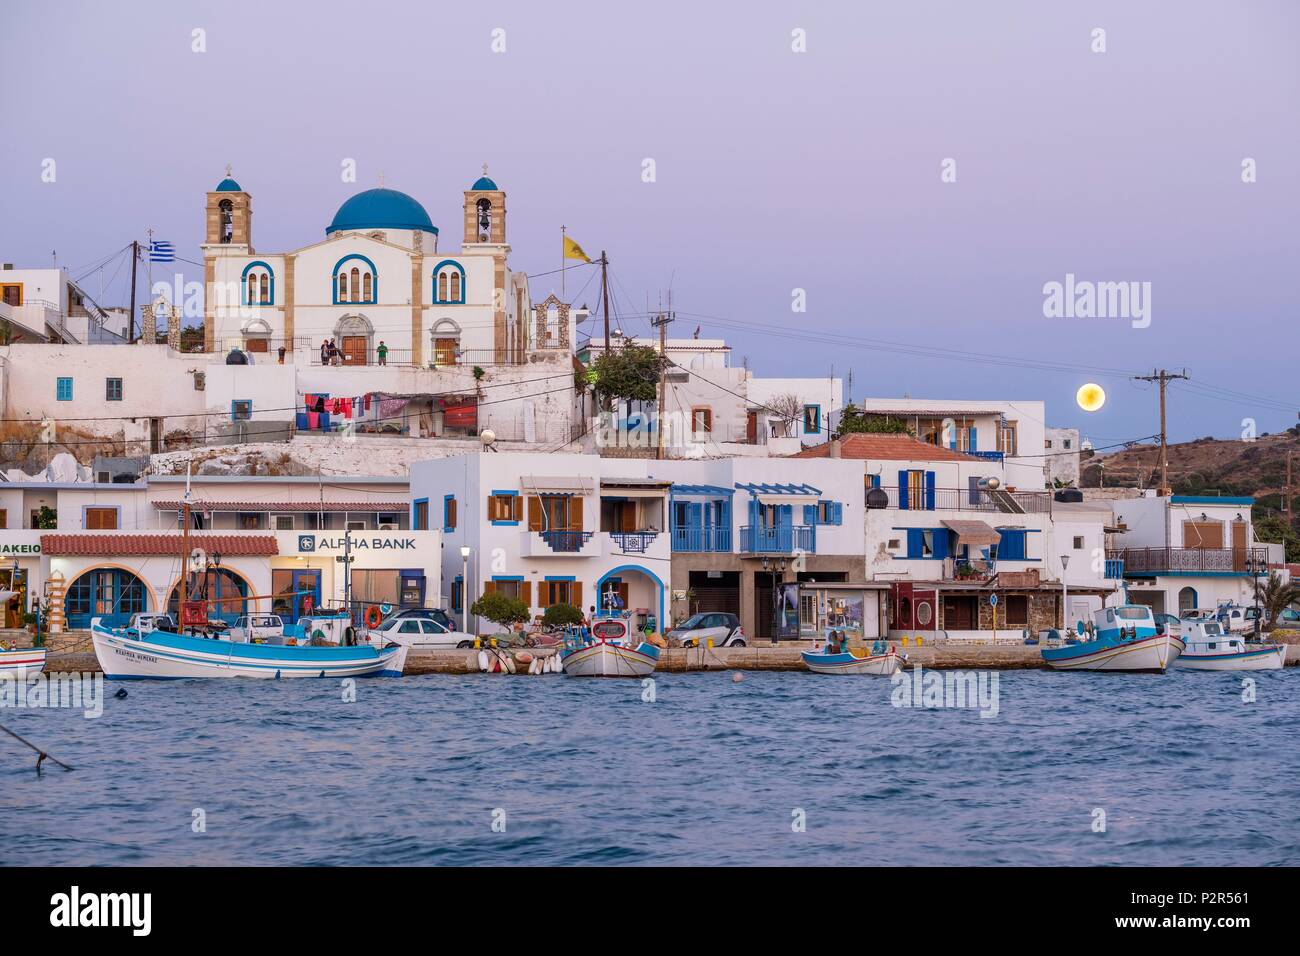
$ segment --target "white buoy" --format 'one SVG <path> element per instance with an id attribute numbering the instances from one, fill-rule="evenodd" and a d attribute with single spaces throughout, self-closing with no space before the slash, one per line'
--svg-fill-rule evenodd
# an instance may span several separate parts
<path id="1" fill-rule="evenodd" d="M 732 673 L 732 679 L 733 683 L 739 683 L 744 680 L 744 676 L 742 672 L 736 671 Z"/>
<path id="2" fill-rule="evenodd" d="M 487 652 L 481 649 L 478 653 L 478 667 L 481 672 L 487 672 L 489 668 L 489 660 Z"/>

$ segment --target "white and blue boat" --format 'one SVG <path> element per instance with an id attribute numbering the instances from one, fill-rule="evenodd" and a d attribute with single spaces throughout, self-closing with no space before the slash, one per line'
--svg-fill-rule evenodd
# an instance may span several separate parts
<path id="1" fill-rule="evenodd" d="M 109 628 L 97 618 L 91 621 L 92 642 L 100 665 L 107 679 L 168 679 L 241 677 L 271 679 L 292 678 L 336 678 L 370 676 L 402 676 L 408 648 L 394 644 L 379 648 L 366 644 L 354 646 L 322 646 L 241 642 L 218 637 L 131 628 Z"/>
<path id="2" fill-rule="evenodd" d="M 1151 608 L 1146 606 L 1125 604 L 1115 607 L 1106 607 L 1094 612 L 1094 635 L 1090 638 L 1081 638 L 1071 635 L 1062 646 L 1040 648 L 1042 659 L 1052 668 L 1063 670 L 1084 670 L 1164 673 L 1178 659 L 1184 648 L 1184 642 L 1179 635 L 1158 631 Z"/>
<path id="3" fill-rule="evenodd" d="M 609 677 L 643 677 L 653 672 L 658 664 L 660 648 L 647 641 L 634 642 L 626 619 L 610 617 L 598 621 L 589 629 L 583 628 L 567 633 L 560 654 L 563 673 L 570 676 Z"/>
<path id="4" fill-rule="evenodd" d="M 0 649 L 0 673 L 10 673 L 21 675 L 29 672 L 36 673 L 42 672 L 46 664 L 47 652 L 45 648 L 28 648 L 7 650 Z"/>
<path id="5" fill-rule="evenodd" d="M 1182 636 L 1187 646 L 1176 662 L 1180 668 L 1215 671 L 1240 671 L 1280 669 L 1285 665 L 1286 645 L 1249 644 L 1240 636 L 1225 632 L 1223 624 L 1216 620 L 1183 621 Z"/>
<path id="6" fill-rule="evenodd" d="M 868 652 L 860 653 L 837 642 L 833 644 L 829 641 L 824 645 L 801 653 L 802 662 L 812 671 L 819 674 L 846 674 L 882 676 L 891 676 L 901 667 L 902 659 L 888 642 L 877 640 Z"/>

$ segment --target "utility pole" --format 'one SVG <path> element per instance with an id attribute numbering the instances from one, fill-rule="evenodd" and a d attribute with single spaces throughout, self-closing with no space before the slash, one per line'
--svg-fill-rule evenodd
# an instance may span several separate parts
<path id="1" fill-rule="evenodd" d="M 666 332 L 668 324 L 673 321 L 673 314 L 669 313 L 659 313 L 651 323 L 659 329 L 659 353 L 661 357 L 658 391 L 658 413 L 656 425 L 657 441 L 656 458 L 660 459 L 664 458 L 664 424 L 666 409 Z"/>
<path id="2" fill-rule="evenodd" d="M 1172 491 L 1168 482 L 1167 438 L 1166 433 L 1166 386 L 1169 381 L 1190 378 L 1186 373 L 1169 373 L 1166 369 L 1156 370 L 1149 376 L 1134 376 L 1135 380 L 1157 382 L 1159 386 L 1160 430 L 1159 436 L 1160 442 L 1159 456 L 1160 482 L 1157 496 L 1164 497 L 1169 496 Z"/>
<path id="3" fill-rule="evenodd" d="M 601 289 L 603 302 L 605 353 L 609 353 L 611 346 L 609 316 L 609 305 L 607 271 L 608 262 L 606 252 L 602 249 L 601 256 Z"/>
<path id="4" fill-rule="evenodd" d="M 134 343 L 135 339 L 136 280 L 137 276 L 137 266 L 139 255 L 139 241 L 132 240 L 132 257 L 130 303 L 128 319 L 128 343 Z"/>
<path id="5" fill-rule="evenodd" d="M 1293 452 L 1288 452 L 1286 458 L 1286 476 L 1282 499 L 1282 511 L 1289 527 L 1291 519 L 1291 510 L 1290 503 L 1292 480 L 1292 464 Z"/>

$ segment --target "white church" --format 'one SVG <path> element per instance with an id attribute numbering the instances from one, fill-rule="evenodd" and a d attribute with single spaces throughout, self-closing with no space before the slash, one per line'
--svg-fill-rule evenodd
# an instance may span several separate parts
<path id="1" fill-rule="evenodd" d="M 258 354 L 308 350 L 317 355 L 326 338 L 335 341 L 344 365 L 402 365 L 420 368 L 519 364 L 528 349 L 570 347 L 571 321 L 557 321 L 553 303 L 543 303 L 537 328 L 528 328 L 532 310 L 526 274 L 511 271 L 506 226 L 506 195 L 486 173 L 464 192 L 463 240 L 459 252 L 439 251 L 439 231 L 422 205 L 405 192 L 383 187 L 362 191 L 342 203 L 319 242 L 292 251 L 266 252 L 253 247 L 251 194 L 228 174 L 207 196 L 205 261 L 205 350 L 219 352 L 237 348 Z M 303 363 L 301 354 L 288 356 L 285 361 Z"/>

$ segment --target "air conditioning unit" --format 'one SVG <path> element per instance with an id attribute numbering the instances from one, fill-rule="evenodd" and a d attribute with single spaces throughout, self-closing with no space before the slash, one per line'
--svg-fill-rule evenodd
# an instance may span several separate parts
<path id="1" fill-rule="evenodd" d="M 382 531 L 393 531 L 398 530 L 396 525 L 391 523 L 383 523 L 378 526 L 378 529 Z"/>

